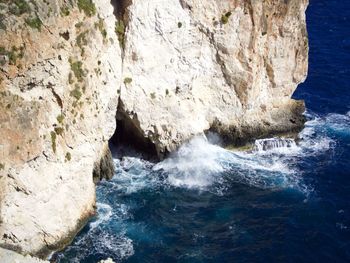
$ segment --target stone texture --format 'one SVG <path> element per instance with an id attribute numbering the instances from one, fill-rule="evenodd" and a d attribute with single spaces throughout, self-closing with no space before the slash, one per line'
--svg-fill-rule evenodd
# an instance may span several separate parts
<path id="1" fill-rule="evenodd" d="M 227 143 L 240 145 L 255 138 L 265 137 L 277 133 L 296 131 L 302 127 L 304 104 L 290 99 L 297 85 L 305 79 L 307 71 L 308 47 L 305 19 L 306 0 L 204 0 L 200 1 L 188 0 L 94 0 L 95 8 L 78 7 L 76 0 L 24 1 L 30 5 L 15 6 L 21 1 L 0 0 L 0 234 L 0 246 L 21 252 L 44 257 L 51 251 L 64 247 L 94 212 L 95 198 L 94 181 L 112 177 L 113 168 L 107 142 L 116 130 L 116 143 L 126 142 L 155 153 L 161 158 L 192 137 L 210 130 L 218 132 Z M 115 27 L 116 15 L 120 25 Z"/>
<path id="2" fill-rule="evenodd" d="M 32 257 L 28 255 L 26 256 L 16 253 L 12 251 L 1 248 L 0 249 L 0 259 L 2 263 L 49 263 L 49 261 L 44 261 L 37 258 Z"/>
<path id="3" fill-rule="evenodd" d="M 126 28 L 125 48 L 123 62 L 123 78 L 131 78 L 122 87 L 121 92 L 119 116 L 142 136 L 155 143 L 157 154 L 161 156 L 175 149 L 186 140 L 209 129 L 224 133 L 231 142 L 241 144 L 249 138 L 300 129 L 304 122 L 299 113 L 303 111 L 303 104 L 290 99 L 298 84 L 305 79 L 308 65 L 308 44 L 305 20 L 305 12 L 308 0 L 266 1 L 225 0 L 221 1 L 211 0 L 198 1 L 190 0 L 151 0 L 137 1 L 129 1 L 124 16 Z"/>
<path id="4" fill-rule="evenodd" d="M 95 188 L 92 175 L 95 163 L 100 163 L 108 151 L 106 146 L 115 129 L 115 116 L 118 99 L 117 91 L 121 77 L 121 52 L 115 30 L 115 18 L 112 5 L 102 0 L 95 0 L 96 15 L 90 17 L 77 7 L 75 1 L 33 1 L 34 5 L 28 1 L 30 9 L 21 14 L 11 14 L 10 8 L 16 8 L 15 4 L 2 0 L 1 5 L 1 12 L 6 30 L 0 30 L 0 61 L 1 65 L 0 76 L 0 164 L 0 246 L 12 249 L 25 254 L 29 253 L 43 257 L 51 251 L 65 246 L 91 215 L 95 214 Z M 43 22 L 41 27 L 31 24 L 36 18 Z M 107 166 L 104 162 L 101 172 Z"/>

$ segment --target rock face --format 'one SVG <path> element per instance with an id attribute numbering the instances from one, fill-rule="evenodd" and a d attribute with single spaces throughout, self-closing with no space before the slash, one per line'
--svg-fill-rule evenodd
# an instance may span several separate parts
<path id="1" fill-rule="evenodd" d="M 106 1 L 95 0 L 93 4 L 88 5 L 89 1 L 11 1 L 1 0 L 0 61 L 1 66 L 0 75 L 0 155 L 1 171 L 0 182 L 0 246 L 35 255 L 44 256 L 51 250 L 60 248 L 67 243 L 94 213 L 95 199 L 95 188 L 92 175 L 94 169 L 99 173 L 108 170 L 102 161 L 108 154 L 107 144 L 115 129 L 115 117 L 118 99 L 117 91 L 121 80 L 121 52 L 115 30 L 115 19 L 113 7 Z"/>
<path id="2" fill-rule="evenodd" d="M 50 251 L 63 248 L 94 212 L 95 196 L 94 181 L 113 176 L 113 164 L 107 142 L 113 134 L 116 142 L 127 142 L 155 153 L 161 158 L 192 137 L 211 130 L 219 133 L 227 143 L 239 145 L 256 138 L 298 130 L 303 124 L 304 102 L 293 101 L 291 97 L 298 84 L 304 80 L 307 72 L 308 46 L 305 19 L 306 0 L 201 0 L 170 0 L 164 1 L 142 0 L 51 0 L 16 1 L 0 0 L 0 237 L 0 246 L 24 253 L 45 257 Z"/>
<path id="3" fill-rule="evenodd" d="M 303 103 L 291 100 L 291 96 L 299 83 L 305 79 L 308 65 L 308 42 L 305 21 L 305 12 L 308 0 L 267 1 L 225 0 L 221 1 L 213 0 L 196 1 L 192 0 L 176 0 L 162 1 L 144 0 L 142 1 L 129 1 L 124 16 L 126 27 L 123 73 L 126 81 L 121 90 L 119 118 L 137 130 L 141 136 L 150 139 L 160 156 L 172 151 L 182 143 L 193 136 L 207 130 L 213 130 L 222 134 L 229 143 L 242 144 L 252 138 L 299 129 L 303 124 L 302 113 L 304 109 Z"/>
<path id="4" fill-rule="evenodd" d="M 4 249 L 0 248 L 0 256 L 1 262 L 6 263 L 49 263 L 49 261 L 44 261 L 37 258 L 34 258 L 28 255 L 26 256 L 22 256 L 22 255 L 9 250 Z"/>

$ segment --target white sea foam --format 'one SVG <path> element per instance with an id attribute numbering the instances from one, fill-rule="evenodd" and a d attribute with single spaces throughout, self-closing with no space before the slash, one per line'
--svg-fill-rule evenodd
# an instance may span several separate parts
<path id="1" fill-rule="evenodd" d="M 288 180 L 294 172 L 281 158 L 274 156 L 267 156 L 265 151 L 263 155 L 259 152 L 250 153 L 244 152 L 232 152 L 215 145 L 210 144 L 206 139 L 200 137 L 194 139 L 187 144 L 181 147 L 177 153 L 164 161 L 156 165 L 153 169 L 165 173 L 167 177 L 167 183 L 176 187 L 194 188 L 213 191 L 212 186 L 214 186 L 216 192 L 222 195 L 222 191 L 227 188 L 226 184 L 231 181 L 247 184 L 262 188 L 279 186 L 283 187 L 292 185 L 292 183 L 288 184 Z"/>
<path id="2" fill-rule="evenodd" d="M 153 171 L 164 172 L 167 183 L 176 187 L 182 187 L 203 189 L 207 189 L 214 185 L 219 189 L 224 189 L 223 185 L 229 178 L 229 180 L 263 188 L 274 187 L 289 187 L 296 188 L 303 191 L 310 188 L 302 184 L 302 172 L 297 169 L 297 162 L 303 157 L 318 155 L 333 148 L 336 142 L 329 136 L 328 131 L 349 131 L 350 119 L 348 115 L 330 114 L 323 118 L 309 114 L 310 120 L 306 123 L 306 127 L 299 135 L 298 143 L 291 139 L 277 138 L 270 138 L 256 141 L 254 152 L 232 152 L 210 143 L 205 138 L 201 137 L 196 138 L 184 145 L 174 154 L 164 161 L 154 166 Z"/>
<path id="3" fill-rule="evenodd" d="M 158 178 L 149 173 L 154 164 L 145 160 L 134 157 L 123 157 L 122 160 L 114 159 L 114 163 L 116 168 L 116 174 L 111 181 L 107 182 L 111 185 L 109 192 L 120 192 L 124 194 L 131 194 L 137 192 L 141 190 L 150 187 L 154 187 L 158 182 Z"/>
<path id="4" fill-rule="evenodd" d="M 97 202 L 97 220 L 90 223 L 91 230 L 92 229 L 93 229 L 100 225 L 100 224 L 105 222 L 109 220 L 111 218 L 112 214 L 112 208 L 110 205 L 103 203 L 101 203 Z"/>
<path id="5" fill-rule="evenodd" d="M 192 139 L 189 143 L 182 146 L 177 152 L 167 159 L 154 166 L 153 171 L 164 171 L 168 174 L 167 180 L 171 185 L 178 186 L 185 186 L 190 188 L 194 187 L 198 188 L 202 188 L 212 184 L 215 179 L 215 175 L 224 171 L 224 169 L 218 160 L 225 150 L 215 145 L 209 144 L 207 140 L 202 137 Z"/>

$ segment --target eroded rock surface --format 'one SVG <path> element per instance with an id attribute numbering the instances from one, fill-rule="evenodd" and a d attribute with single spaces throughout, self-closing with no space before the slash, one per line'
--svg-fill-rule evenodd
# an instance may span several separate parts
<path id="1" fill-rule="evenodd" d="M 44 261 L 37 258 L 32 257 L 28 255 L 26 256 L 24 256 L 13 251 L 0 248 L 0 259 L 2 263 L 49 263 L 49 261 Z"/>
<path id="2" fill-rule="evenodd" d="M 44 257 L 52 250 L 59 249 L 66 245 L 94 212 L 95 198 L 94 181 L 113 176 L 111 156 L 107 143 L 116 130 L 116 143 L 123 141 L 151 151 L 161 158 L 192 137 L 210 130 L 219 133 L 227 143 L 239 145 L 256 138 L 298 130 L 302 127 L 304 104 L 291 99 L 294 89 L 307 77 L 308 47 L 305 19 L 306 0 L 201 0 L 69 0 L 31 0 L 0 0 L 0 233 L 0 246 L 21 252 Z"/>
<path id="3" fill-rule="evenodd" d="M 95 188 L 92 175 L 94 167 L 100 171 L 105 171 L 106 165 L 101 161 L 106 155 L 106 146 L 115 129 L 115 116 L 118 99 L 117 89 L 121 80 L 121 52 L 115 30 L 115 18 L 112 5 L 107 1 L 97 0 L 89 5 L 82 5 L 75 1 L 13 1 L 1 0 L 0 59 L 1 66 L 0 75 L 0 152 L 1 156 L 0 197 L 0 246 L 35 255 L 44 256 L 51 250 L 58 249 L 67 243 L 94 212 L 95 198 Z"/>
<path id="4" fill-rule="evenodd" d="M 298 129 L 304 124 L 300 113 L 305 109 L 302 103 L 290 99 L 298 84 L 306 78 L 308 63 L 308 42 L 305 21 L 305 10 L 309 1 L 305 0 L 282 1 L 208 0 L 201 1 L 183 0 L 173 0 L 161 1 L 145 0 L 143 1 L 130 1 L 124 13 L 124 20 L 126 25 L 125 46 L 123 61 L 123 73 L 125 81 L 121 91 L 122 110 L 126 122 L 135 125 L 143 136 L 150 139 L 155 145 L 160 156 L 172 151 L 182 143 L 197 134 L 210 129 L 225 135 L 228 142 L 242 144 L 251 138 Z"/>

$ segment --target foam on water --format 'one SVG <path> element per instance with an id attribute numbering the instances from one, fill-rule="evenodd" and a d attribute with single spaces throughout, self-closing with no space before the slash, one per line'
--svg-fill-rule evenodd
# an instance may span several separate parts
<path id="1" fill-rule="evenodd" d="M 264 152 L 272 150 L 281 149 L 288 149 L 288 150 L 297 148 L 296 142 L 292 139 L 288 138 L 269 138 L 265 139 L 260 139 L 255 141 L 254 150 L 258 152 Z"/>
<path id="2" fill-rule="evenodd" d="M 212 184 L 215 180 L 216 175 L 224 171 L 224 167 L 220 164 L 219 159 L 225 156 L 225 150 L 215 145 L 210 144 L 204 137 L 198 137 L 181 147 L 177 152 L 167 159 L 155 165 L 153 169 L 155 171 L 164 171 L 167 176 L 167 182 L 172 185 L 180 187 L 183 186 L 190 188 L 196 187 L 197 188 L 204 188 Z"/>
<path id="3" fill-rule="evenodd" d="M 121 197 L 140 193 L 141 191 L 161 189 L 167 191 L 169 187 L 182 189 L 206 191 L 219 195 L 223 195 L 236 184 L 242 184 L 263 189 L 293 189 L 307 196 L 313 191 L 312 186 L 304 182 L 303 175 L 297 164 L 305 157 L 319 155 L 332 150 L 336 143 L 333 134 L 349 136 L 350 126 L 350 111 L 346 115 L 332 114 L 322 117 L 308 114 L 309 119 L 299 136 L 298 143 L 291 139 L 272 138 L 256 141 L 254 150 L 246 152 L 231 151 L 210 143 L 219 141 L 200 137 L 194 138 L 162 162 L 155 164 L 136 157 L 124 157 L 120 159 L 114 159 L 116 170 L 116 174 L 111 181 L 104 181 L 97 187 L 99 203 L 97 203 L 98 216 L 88 225 L 87 233 L 80 236 L 75 241 L 64 253 L 59 255 L 59 262 L 77 262 L 97 254 L 104 258 L 111 257 L 120 261 L 134 254 L 133 243 L 127 233 L 137 235 L 142 225 L 126 223 L 134 217 L 130 212 L 130 204 L 123 203 Z M 70 251 L 74 252 L 74 260 L 65 261 L 63 255 L 69 255 Z M 93 249 L 86 249 L 87 242 L 93 244 Z M 112 225 L 114 227 L 112 231 L 108 228 Z M 176 211 L 176 205 L 172 210 Z"/>
<path id="4" fill-rule="evenodd" d="M 97 220 L 90 223 L 91 230 L 92 229 L 93 229 L 100 225 L 100 224 L 105 222 L 109 220 L 111 218 L 112 214 L 112 208 L 110 205 L 102 203 L 97 202 L 96 204 L 97 206 Z"/>

